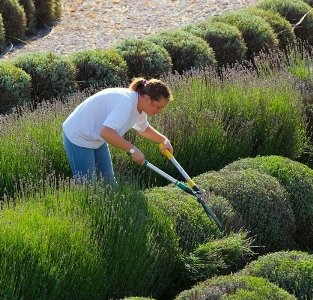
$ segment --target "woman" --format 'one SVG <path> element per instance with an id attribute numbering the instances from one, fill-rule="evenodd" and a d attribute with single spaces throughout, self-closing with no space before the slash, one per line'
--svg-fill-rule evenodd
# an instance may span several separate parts
<path id="1" fill-rule="evenodd" d="M 164 145 L 162 150 L 168 149 L 172 154 L 173 150 L 171 143 L 166 137 L 151 126 L 147 119 L 147 115 L 153 115 L 161 113 L 172 98 L 169 88 L 160 80 L 152 79 L 148 81 L 143 78 L 134 78 L 129 87 L 130 88 L 111 88 L 105 89 L 93 95 L 82 102 L 68 117 L 63 124 L 63 141 L 72 172 L 74 176 L 85 176 L 90 180 L 95 172 L 107 181 L 115 182 L 111 157 L 108 146 L 110 144 L 127 152 L 131 155 L 133 161 L 141 165 L 144 163 L 145 158 L 142 152 L 123 137 L 123 136 L 129 129 L 133 128 L 142 136 L 153 141 Z"/>

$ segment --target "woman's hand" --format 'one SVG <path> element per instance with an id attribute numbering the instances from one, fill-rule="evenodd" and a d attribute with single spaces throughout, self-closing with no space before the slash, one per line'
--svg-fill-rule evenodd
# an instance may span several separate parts
<path id="1" fill-rule="evenodd" d="M 162 143 L 162 147 L 163 146 L 160 150 L 161 150 L 161 152 L 165 151 L 166 149 L 170 151 L 171 154 L 173 154 L 173 148 L 170 142 L 166 137 Z"/>
<path id="2" fill-rule="evenodd" d="M 143 165 L 145 161 L 145 158 L 143 154 L 138 148 L 134 148 L 135 150 L 135 151 L 131 156 L 134 162 L 140 165 Z"/>

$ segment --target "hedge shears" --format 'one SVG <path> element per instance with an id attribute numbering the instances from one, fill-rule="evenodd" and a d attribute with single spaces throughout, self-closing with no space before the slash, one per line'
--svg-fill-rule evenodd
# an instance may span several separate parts
<path id="1" fill-rule="evenodd" d="M 144 165 L 160 175 L 172 183 L 185 192 L 192 195 L 197 198 L 197 200 L 202 206 L 209 218 L 214 222 L 215 222 L 219 229 L 223 229 L 222 223 L 218 219 L 215 214 L 211 209 L 203 198 L 202 193 L 200 189 L 177 161 L 173 155 L 169 150 L 162 150 L 164 145 L 160 144 L 160 149 L 163 154 L 169 159 L 185 179 L 188 185 L 174 178 L 146 160 L 145 159 Z"/>

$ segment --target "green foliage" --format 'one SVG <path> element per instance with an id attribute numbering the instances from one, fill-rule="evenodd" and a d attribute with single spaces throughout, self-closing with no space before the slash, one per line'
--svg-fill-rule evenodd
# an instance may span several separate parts
<path id="1" fill-rule="evenodd" d="M 146 191 L 145 194 L 150 204 L 157 207 L 163 211 L 171 220 L 176 233 L 179 239 L 179 243 L 180 247 L 184 253 L 188 253 L 194 249 L 197 245 L 213 239 L 221 235 L 216 225 L 208 218 L 200 204 L 197 201 L 195 197 L 189 196 L 184 194 L 176 187 L 167 186 L 169 187 L 154 188 Z"/>
<path id="2" fill-rule="evenodd" d="M 279 41 L 279 48 L 283 50 L 285 49 L 296 42 L 296 37 L 293 29 L 291 25 L 287 20 L 277 13 L 276 13 L 272 11 L 259 9 L 254 7 L 249 9 L 248 12 L 254 15 L 258 16 L 262 18 L 271 25 L 275 33 L 275 34 Z"/>
<path id="3" fill-rule="evenodd" d="M 45 26 L 43 25 L 53 26 L 54 22 L 55 21 L 60 18 L 62 11 L 62 4 L 60 0 L 34 0 L 34 3 L 36 11 L 36 15 L 37 21 L 39 26 Z"/>
<path id="4" fill-rule="evenodd" d="M 5 44 L 5 30 L 3 22 L 2 14 L 0 12 L 0 54 L 1 52 L 2 51 Z"/>
<path id="5" fill-rule="evenodd" d="M 152 300 L 152 298 L 140 297 L 128 297 L 126 298 L 122 299 L 124 300 Z"/>
<path id="6" fill-rule="evenodd" d="M 257 260 L 252 262 L 243 269 L 242 273 L 247 275 L 263 277 L 276 284 L 283 289 L 296 296 L 300 300 L 312 299 L 313 295 L 312 287 L 313 283 L 313 256 L 304 252 L 296 251 L 282 251 L 280 252 L 272 253 L 258 258 Z"/>
<path id="7" fill-rule="evenodd" d="M 246 54 L 247 48 L 242 36 L 238 28 L 229 24 L 224 23 L 220 22 L 204 22 L 193 25 L 189 25 L 185 27 L 185 30 L 193 34 L 202 38 L 211 46 L 214 51 L 216 60 L 220 66 L 227 65 L 231 65 L 237 62 L 240 62 L 246 59 Z"/>
<path id="8" fill-rule="evenodd" d="M 20 4 L 24 9 L 26 17 L 26 22 L 27 32 L 30 33 L 34 33 L 36 26 L 37 22 L 36 17 L 36 11 L 35 7 L 34 2 L 33 0 L 18 0 Z"/>
<path id="9" fill-rule="evenodd" d="M 103 283 L 101 279 L 102 269 L 102 260 L 99 254 L 99 247 L 91 238 L 90 228 L 80 219 L 65 219 L 51 213 L 45 208 L 43 203 L 36 202 L 25 205 L 19 205 L 14 209 L 6 209 L 1 212 L 0 241 L 0 286 L 1 294 L 4 299 L 18 299 L 22 298 L 33 299 L 43 298 L 50 299 L 70 298 L 81 299 L 88 297 L 99 299 L 99 289 Z"/>
<path id="10" fill-rule="evenodd" d="M 26 16 L 23 8 L 17 0 L 2 0 L 0 3 L 0 14 L 2 14 L 3 22 L 5 30 L 6 38 L 11 41 L 15 42 L 19 39 L 24 37 L 26 30 Z"/>
<path id="11" fill-rule="evenodd" d="M 57 20 L 61 18 L 62 16 L 62 0 L 54 0 L 54 19 Z"/>
<path id="12" fill-rule="evenodd" d="M 91 184 L 75 185 L 69 182 L 50 182 L 44 181 L 39 192 L 25 188 L 15 208 L 6 207 L 1 213 L 0 264 L 0 282 L 1 292 L 5 295 L 10 292 L 10 299 L 23 296 L 29 299 L 45 298 L 50 299 L 70 298 L 81 299 L 120 299 L 129 295 L 152 296 L 158 298 L 172 286 L 174 276 L 181 260 L 177 242 L 169 220 L 159 210 L 148 205 L 142 192 L 138 191 L 135 186 L 121 185 L 113 189 L 100 182 Z M 14 227 L 19 229 L 15 234 Z M 10 243 L 13 238 L 16 243 Z"/>
<path id="13" fill-rule="evenodd" d="M 112 50 L 82 50 L 73 53 L 70 57 L 70 60 L 73 62 L 77 69 L 76 79 L 82 90 L 91 86 L 103 87 L 112 86 L 116 86 L 127 81 L 127 63 L 116 51 Z"/>
<path id="14" fill-rule="evenodd" d="M 288 196 L 286 191 L 275 178 L 266 174 L 251 169 L 242 171 L 232 171 L 220 173 L 205 173 L 193 178 L 205 190 L 209 190 L 212 194 L 220 195 L 228 200 L 236 213 L 243 228 L 247 229 L 255 239 L 255 244 L 261 246 L 257 251 L 261 253 L 278 250 L 287 249 L 294 246 L 295 218 L 290 204 L 288 200 Z M 230 229 L 236 229 L 236 222 Z"/>
<path id="15" fill-rule="evenodd" d="M 311 6 L 313 6 L 313 0 L 301 0 L 304 2 L 310 5 Z"/>
<path id="16" fill-rule="evenodd" d="M 311 6 L 299 0 L 262 0 L 257 3 L 257 7 L 266 10 L 270 10 L 280 14 L 282 16 L 292 24 L 294 28 L 295 35 L 300 39 L 307 40 L 310 45 L 313 45 L 313 38 L 312 34 L 313 28 L 313 11 Z M 304 17 L 300 25 L 295 26 L 303 17 Z"/>
<path id="17" fill-rule="evenodd" d="M 141 76 L 149 78 L 155 77 L 159 77 L 165 73 L 171 72 L 172 68 L 172 64 L 171 59 L 168 53 L 164 48 L 146 40 L 140 39 L 130 38 L 132 39 L 125 39 L 120 42 L 116 45 L 116 49 L 120 55 L 124 58 L 128 66 L 129 78 Z"/>
<path id="18" fill-rule="evenodd" d="M 77 90 L 77 85 L 75 82 L 75 78 L 76 70 L 73 64 L 63 56 L 55 54 L 51 52 L 36 52 L 28 54 L 22 54 L 11 60 L 12 63 L 32 76 L 32 97 L 37 101 L 41 101 L 45 99 L 51 99 L 51 98 L 64 96 Z"/>
<path id="19" fill-rule="evenodd" d="M 293 161 L 287 158 L 276 156 L 266 156 L 264 157 L 248 158 L 240 160 L 229 165 L 224 168 L 225 171 L 234 170 L 238 170 L 255 169 L 275 177 L 286 190 L 289 194 L 289 200 L 296 219 L 296 233 L 295 238 L 300 245 L 313 248 L 313 171 L 308 167 L 298 162 Z"/>
<path id="20" fill-rule="evenodd" d="M 11 64 L 2 62 L 0 64 L 0 113 L 3 114 L 11 112 L 12 108 L 15 107 L 21 106 L 26 103 L 30 102 L 31 98 L 31 77 L 27 73 Z"/>
<path id="21" fill-rule="evenodd" d="M 53 173 L 57 175 L 67 176 L 71 175 L 69 166 L 62 141 L 62 124 L 66 117 L 75 108 L 69 104 L 63 104 L 59 102 L 45 104 L 31 112 L 24 107 L 22 112 L 23 116 L 16 114 L 12 114 L 5 118 L 0 118 L 0 198 L 5 194 L 11 194 L 22 188 L 23 190 L 23 184 L 19 184 L 27 179 L 34 190 L 39 182 Z M 81 95 L 81 98 L 76 99 L 81 102 L 85 95 Z"/>
<path id="22" fill-rule="evenodd" d="M 193 300 L 214 299 L 237 300 L 296 300 L 296 298 L 277 286 L 271 283 L 265 279 L 251 276 L 236 276 L 231 275 L 227 276 L 221 276 L 210 279 L 197 285 L 191 289 L 183 292 L 176 297 L 175 300 Z"/>
<path id="23" fill-rule="evenodd" d="M 226 237 L 210 241 L 200 245 L 184 259 L 186 271 L 187 272 L 186 276 L 191 280 L 196 282 L 218 275 L 226 275 L 237 271 L 243 268 L 253 255 L 253 251 L 251 249 L 251 244 L 252 240 L 246 237 L 246 233 L 241 232 L 237 233 L 233 233 Z"/>
<path id="24" fill-rule="evenodd" d="M 172 30 L 153 35 L 147 37 L 148 40 L 153 42 L 163 47 L 167 50 L 171 57 L 173 64 L 173 70 L 181 73 L 188 70 L 192 68 L 202 68 L 208 66 L 214 66 L 216 63 L 215 56 L 213 50 L 202 38 L 192 35 L 192 34 L 182 30 Z"/>
<path id="25" fill-rule="evenodd" d="M 260 17 L 249 14 L 246 10 L 239 11 L 228 13 L 223 14 L 212 18 L 215 20 L 233 25 L 239 29 L 248 48 L 247 53 L 248 59 L 251 59 L 262 51 L 266 52 L 270 50 L 274 50 L 278 48 L 278 41 L 273 30 L 269 24 L 264 20 Z"/>

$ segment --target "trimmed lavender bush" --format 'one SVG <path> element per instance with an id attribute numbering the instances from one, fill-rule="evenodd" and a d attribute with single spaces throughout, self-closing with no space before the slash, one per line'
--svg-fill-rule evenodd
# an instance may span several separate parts
<path id="1" fill-rule="evenodd" d="M 211 22 L 207 21 L 187 26 L 183 29 L 193 34 L 202 38 L 211 46 L 214 51 L 216 60 L 220 66 L 228 65 L 232 65 L 236 63 L 244 61 L 246 58 L 247 47 L 241 34 L 238 28 L 229 24 L 220 22 Z"/>
<path id="2" fill-rule="evenodd" d="M 175 30 L 171 31 L 168 31 L 153 35 L 147 37 L 146 39 L 153 42 L 158 45 L 164 47 L 168 52 L 172 60 L 173 66 L 173 70 L 181 73 L 188 70 L 192 68 L 203 68 L 207 66 L 214 66 L 216 63 L 216 61 L 213 49 L 202 38 L 195 36 L 190 33 L 186 32 L 182 30 Z"/>
<path id="3" fill-rule="evenodd" d="M 312 299 L 313 295 L 312 289 L 313 281 L 313 256 L 305 252 L 295 251 L 282 251 L 261 256 L 255 261 L 246 266 L 241 273 L 245 275 L 262 277 L 279 286 L 283 289 L 296 296 L 300 300 Z"/>
<path id="4" fill-rule="evenodd" d="M 312 7 L 306 3 L 302 1 L 298 0 L 262 0 L 256 4 L 257 7 L 265 10 L 269 10 L 278 13 L 291 23 L 294 27 L 294 31 L 296 36 L 301 39 L 307 41 L 311 45 L 313 45 L 313 38 L 312 34 L 313 28 L 313 14 Z M 294 25 L 301 21 L 301 23 L 297 26 Z"/>
<path id="5" fill-rule="evenodd" d="M 171 72 L 172 68 L 172 62 L 169 54 L 166 49 L 147 40 L 131 38 L 123 40 L 117 44 L 115 48 L 118 53 L 122 56 L 127 63 L 128 69 L 128 74 L 129 78 L 141 76 L 149 78 L 154 77 L 159 77 L 164 74 Z"/>
<path id="6" fill-rule="evenodd" d="M 296 233 L 295 238 L 300 247 L 313 249 L 313 171 L 305 165 L 280 156 L 263 156 L 265 157 L 247 158 L 234 162 L 226 166 L 222 171 L 232 171 L 254 169 L 272 176 L 276 178 L 289 194 L 289 198 L 290 204 L 295 215 L 296 225 Z"/>
<path id="7" fill-rule="evenodd" d="M 240 10 L 240 11 L 228 13 L 218 16 L 211 18 L 214 20 L 230 24 L 235 26 L 239 29 L 248 48 L 247 53 L 248 59 L 251 59 L 262 51 L 274 50 L 278 48 L 278 41 L 272 28 L 265 20 L 258 16 L 254 16 L 250 14 L 244 10 Z"/>
<path id="8" fill-rule="evenodd" d="M 11 60 L 14 65 L 22 69 L 32 77 L 32 98 L 37 102 L 44 100 L 49 100 L 53 98 L 65 96 L 77 90 L 78 87 L 75 81 L 76 69 L 73 63 L 72 63 L 64 57 L 50 52 L 37 52 L 33 53 L 20 55 Z"/>
<path id="9" fill-rule="evenodd" d="M 27 73 L 11 64 L 5 62 L 1 62 L 0 65 L 0 114 L 6 114 L 11 112 L 13 108 L 21 107 L 22 105 L 31 101 L 31 77 Z"/>
<path id="10" fill-rule="evenodd" d="M 195 286 L 191 289 L 183 292 L 178 295 L 174 300 L 209 300 L 214 299 L 237 300 L 247 299 L 260 300 L 296 300 L 296 298 L 274 284 L 263 278 L 248 276 L 239 276 L 229 275 L 227 276 L 219 276 L 205 281 Z"/>
<path id="11" fill-rule="evenodd" d="M 288 47 L 292 46 L 296 41 L 296 36 L 294 32 L 293 28 L 289 22 L 279 14 L 272 11 L 259 9 L 258 9 L 254 7 L 248 10 L 248 12 L 252 14 L 260 17 L 270 24 L 274 31 L 279 41 L 279 48 L 283 50 L 284 50 Z"/>
<path id="12" fill-rule="evenodd" d="M 289 202 L 288 195 L 286 191 L 276 178 L 252 169 L 248 169 L 243 171 L 232 171 L 220 173 L 214 173 L 210 172 L 202 174 L 194 178 L 195 182 L 198 182 L 199 186 L 213 194 L 222 196 L 227 200 L 236 213 L 238 223 L 250 233 L 255 239 L 254 244 L 261 247 L 257 249 L 259 253 L 266 253 L 272 251 L 292 248 L 295 247 L 295 217 L 291 206 Z M 238 230 L 236 218 L 229 230 Z"/>
<path id="13" fill-rule="evenodd" d="M 85 50 L 77 51 L 70 55 L 69 59 L 73 62 L 77 69 L 76 79 L 81 89 L 85 89 L 94 86 L 101 87 L 118 86 L 127 81 L 127 76 L 128 70 L 126 61 L 116 51 L 112 50 Z"/>

